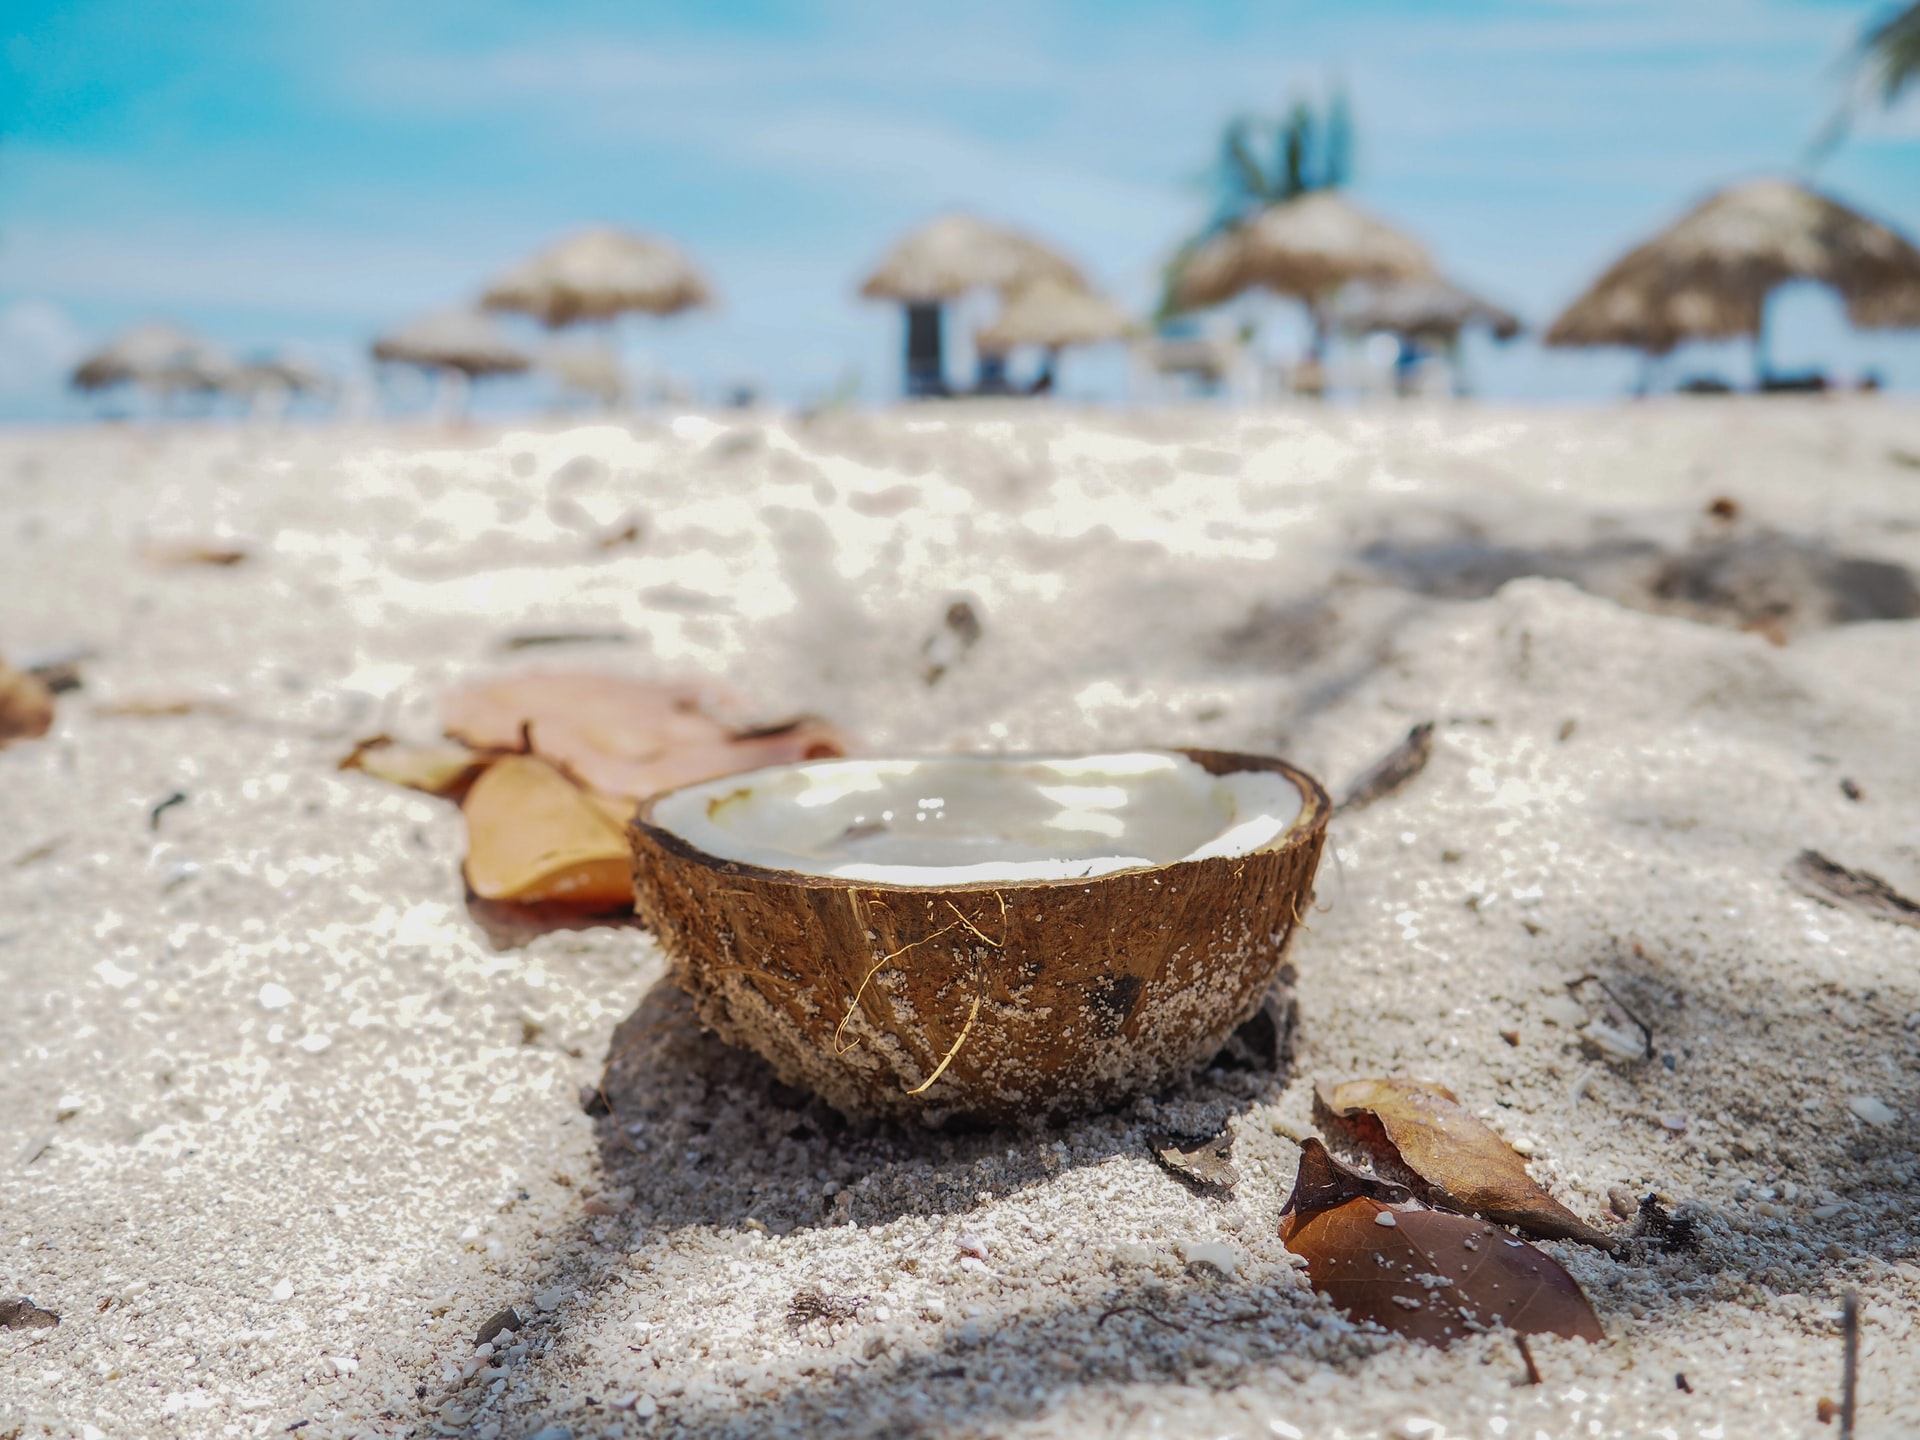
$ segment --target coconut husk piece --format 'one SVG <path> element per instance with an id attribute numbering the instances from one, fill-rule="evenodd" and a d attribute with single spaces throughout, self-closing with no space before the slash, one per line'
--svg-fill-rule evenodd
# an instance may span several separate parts
<path id="1" fill-rule="evenodd" d="M 813 1091 L 846 1115 L 945 1123 L 1010 1124 L 1090 1113 L 1205 1063 L 1262 1003 L 1311 895 L 1331 804 L 1317 781 L 1281 761 L 1214 751 L 1184 751 L 1212 774 L 1264 768 L 1289 777 L 1304 803 L 1294 827 L 1265 848 L 1230 858 L 1180 862 L 1083 879 L 914 887 L 840 880 L 717 860 L 652 822 L 654 803 L 643 804 L 632 826 L 637 913 L 662 941 L 703 1022 L 728 1042 L 759 1051 L 785 1083 Z"/>

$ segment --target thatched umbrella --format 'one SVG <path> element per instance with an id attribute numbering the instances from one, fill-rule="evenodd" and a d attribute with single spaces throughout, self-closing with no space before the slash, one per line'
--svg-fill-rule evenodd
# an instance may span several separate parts
<path id="1" fill-rule="evenodd" d="M 942 366 L 941 306 L 946 302 L 982 287 L 1006 294 L 1045 277 L 1084 290 L 1085 280 L 1072 262 L 1031 236 L 963 214 L 948 214 L 925 224 L 895 245 L 860 287 L 864 298 L 896 301 L 906 306 L 906 389 L 909 396 L 947 393 Z"/>
<path id="2" fill-rule="evenodd" d="M 481 303 L 487 310 L 526 313 L 552 329 L 583 322 L 608 321 L 629 312 L 669 315 L 711 304 L 714 298 L 708 282 L 687 256 L 668 241 L 605 227 L 582 231 L 500 275 L 485 290 Z"/>
<path id="3" fill-rule="evenodd" d="M 1418 241 L 1355 206 L 1337 192 L 1323 189 L 1277 204 L 1203 243 L 1183 265 L 1172 296 L 1180 309 L 1198 309 L 1222 303 L 1248 290 L 1264 289 L 1317 305 L 1341 286 L 1354 281 L 1396 281 L 1426 278 L 1435 273 L 1428 253 Z"/>
<path id="4" fill-rule="evenodd" d="M 1445 348 L 1454 344 L 1463 330 L 1480 324 L 1499 340 L 1513 339 L 1522 329 L 1518 316 L 1439 275 L 1427 278 L 1387 283 L 1365 283 L 1345 291 L 1334 306 L 1333 317 L 1340 329 L 1352 335 L 1383 331 L 1410 340 L 1436 343 Z"/>
<path id="5" fill-rule="evenodd" d="M 81 361 L 70 378 L 77 390 L 97 391 L 133 383 L 166 395 L 187 391 L 211 392 L 221 387 L 233 371 L 231 363 L 218 349 L 190 333 L 168 325 L 150 324 L 132 328 Z"/>
<path id="6" fill-rule="evenodd" d="M 453 309 L 428 314 L 377 340 L 371 350 L 377 361 L 410 365 L 436 373 L 443 388 L 443 405 L 454 414 L 463 413 L 471 381 L 488 376 L 522 373 L 531 368 L 532 359 L 511 344 L 485 315 L 472 310 Z"/>
<path id="7" fill-rule="evenodd" d="M 1059 351 L 1070 346 L 1095 345 L 1124 340 L 1139 330 L 1135 321 L 1111 302 L 1087 289 L 1047 276 L 1023 286 L 1008 296 L 995 320 L 975 334 L 976 348 L 984 355 L 1004 356 L 1010 350 L 1025 344 L 1044 349 L 1045 363 L 1035 390 L 1050 390 Z"/>
<path id="8" fill-rule="evenodd" d="M 1683 341 L 1752 337 L 1763 375 L 1765 302 L 1772 289 L 1795 280 L 1827 284 L 1840 294 L 1854 324 L 1878 329 L 1920 326 L 1920 250 L 1891 228 L 1806 187 L 1780 179 L 1764 179 L 1719 191 L 1662 233 L 1624 255 L 1555 321 L 1544 339 L 1550 347 L 1625 346 L 1652 356 L 1666 355 Z"/>

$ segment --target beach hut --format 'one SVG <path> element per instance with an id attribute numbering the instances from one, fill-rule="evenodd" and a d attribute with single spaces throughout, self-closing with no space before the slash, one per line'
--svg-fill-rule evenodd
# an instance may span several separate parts
<path id="1" fill-rule="evenodd" d="M 372 347 L 373 358 L 381 362 L 409 365 L 434 373 L 440 382 L 442 409 L 455 416 L 464 414 L 471 382 L 489 376 L 523 373 L 532 367 L 532 359 L 512 344 L 483 313 L 455 308 L 426 315 L 377 340 Z"/>
<path id="2" fill-rule="evenodd" d="M 223 381 L 222 389 L 243 399 L 256 418 L 282 415 L 296 396 L 333 396 L 338 389 L 332 377 L 301 359 L 283 355 L 258 358 L 234 366 Z"/>
<path id="3" fill-rule="evenodd" d="M 1467 393 L 1460 343 L 1463 332 L 1477 326 L 1502 342 L 1517 336 L 1523 327 L 1516 315 L 1439 275 L 1410 280 L 1359 283 L 1341 291 L 1332 308 L 1332 323 L 1347 336 L 1388 334 L 1398 345 L 1394 371 L 1395 390 L 1403 396 L 1414 392 L 1428 357 L 1443 358 L 1455 394 Z"/>
<path id="4" fill-rule="evenodd" d="M 1337 327 L 1349 335 L 1385 332 L 1409 340 L 1451 347 L 1463 331 L 1479 325 L 1499 340 L 1511 339 L 1523 329 L 1516 315 L 1441 276 L 1432 276 L 1413 280 L 1354 285 L 1340 295 L 1332 310 Z"/>
<path id="5" fill-rule="evenodd" d="M 1657 358 L 1687 340 L 1753 339 L 1757 371 L 1764 385 L 1769 372 L 1765 343 L 1765 303 L 1773 289 L 1793 281 L 1825 284 L 1840 294 L 1852 324 L 1866 328 L 1920 327 L 1920 250 L 1890 227 L 1800 184 L 1780 179 L 1763 179 L 1725 189 L 1708 198 L 1663 232 L 1626 253 L 1554 321 L 1544 343 L 1561 347 L 1620 346 Z"/>
<path id="6" fill-rule="evenodd" d="M 1085 279 L 1070 261 L 1033 237 L 962 213 L 941 216 L 911 233 L 892 248 L 860 287 L 864 298 L 899 302 L 906 310 L 906 392 L 910 397 L 947 394 L 943 368 L 942 306 L 976 289 L 990 289 L 1005 295 L 1042 278 L 1085 290 Z M 983 379 L 999 372 L 996 358 L 983 364 Z"/>
<path id="7" fill-rule="evenodd" d="M 1111 343 L 1127 339 L 1139 328 L 1127 314 L 1095 292 L 1047 274 L 1015 290 L 1005 299 L 999 316 L 975 335 L 976 349 L 984 355 L 1002 356 L 1023 345 L 1042 349 L 1046 358 L 1035 390 L 1051 391 L 1059 351 L 1069 347 Z"/>
<path id="8" fill-rule="evenodd" d="M 608 322 L 633 311 L 663 316 L 714 304 L 714 293 L 704 276 L 686 255 L 669 242 L 654 237 L 603 227 L 578 232 L 498 276 L 484 291 L 481 303 L 485 310 L 527 314 L 552 330 L 581 323 Z"/>
<path id="9" fill-rule="evenodd" d="M 1436 275 L 1429 253 L 1418 241 L 1351 203 L 1338 191 L 1317 190 L 1270 207 L 1206 241 L 1184 262 L 1172 290 L 1173 303 L 1182 311 L 1216 306 L 1249 291 L 1266 290 L 1304 302 L 1313 325 L 1313 355 L 1323 352 L 1330 298 L 1343 286 L 1356 281 L 1387 282 L 1425 280 Z"/>
<path id="10" fill-rule="evenodd" d="M 164 324 L 147 324 L 130 329 L 81 361 L 70 378 L 74 388 L 93 393 L 125 385 L 135 385 L 167 398 L 185 392 L 210 393 L 221 389 L 232 373 L 233 365 L 220 350 L 189 332 Z"/>

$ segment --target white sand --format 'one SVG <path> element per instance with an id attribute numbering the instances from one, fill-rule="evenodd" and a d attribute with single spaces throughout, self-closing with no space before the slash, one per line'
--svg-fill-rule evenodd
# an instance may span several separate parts
<path id="1" fill-rule="evenodd" d="M 1556 580 L 1497 580 L 1527 566 L 1486 546 L 1530 547 L 1610 595 L 1642 590 L 1658 554 L 1715 532 L 1705 501 L 1737 498 L 1736 537 L 1769 528 L 1920 571 L 1919 413 L 1890 402 L 1725 401 L 1546 414 L 1474 410 L 1114 417 L 1009 408 L 475 436 L 17 432 L 0 438 L 0 652 L 95 648 L 51 738 L 0 752 L 0 1286 L 60 1313 L 58 1329 L 0 1333 L 0 1436 L 475 1434 L 1153 1435 L 1804 1436 L 1839 1383 L 1838 1294 L 1861 1292 L 1863 1436 L 1920 1432 L 1920 932 L 1820 906 L 1780 875 L 1806 844 L 1920 895 L 1920 621 L 1785 628 L 1793 644 L 1627 609 Z M 884 748 L 1202 745 L 1285 752 L 1338 787 L 1424 717 L 1439 720 L 1433 763 L 1404 793 L 1337 821 L 1312 930 L 1296 948 L 1303 1033 L 1291 1083 L 1228 1073 L 1058 1134 L 949 1137 L 850 1134 L 691 1027 L 645 934 L 618 928 L 491 936 L 463 905 L 455 811 L 331 767 L 352 736 L 432 730 L 433 697 L 452 679 L 537 660 L 722 673 L 771 717 L 810 707 Z M 1696 1208 L 1707 1243 L 1699 1256 L 1609 1256 L 1554 1245 L 1596 1300 L 1611 1339 L 1536 1345 L 1546 1385 L 1524 1389 L 1511 1345 L 1477 1340 L 1444 1354 L 1361 1333 L 1306 1291 L 1274 1236 L 1315 1082 L 1399 1071 L 1444 1082 L 1518 1142 L 1566 1204 L 1599 1221 L 1611 1186 L 1660 1190 Z M 1603 975 L 1650 1020 L 1662 1059 L 1641 1067 L 1584 1055 L 1564 982 Z M 1243 1180 L 1233 1203 L 1192 1194 L 1146 1157 L 1147 1132 L 1232 1121 Z M 259 554 L 232 571 L 151 571 L 133 558 L 142 536 L 239 539 Z M 964 594 L 985 636 L 929 689 L 921 649 Z M 501 656 L 507 634 L 630 629 L 634 642 Z M 789 1328 L 787 1307 L 806 1288 L 867 1299 L 851 1320 Z M 224 702 L 181 718 L 113 718 L 100 706 L 166 694 Z M 509 1303 L 533 1321 L 506 1354 L 475 1357 L 475 1328 Z M 620 1129 L 579 1108 L 614 1045 Z M 593 548 L 637 516 L 637 546 Z"/>

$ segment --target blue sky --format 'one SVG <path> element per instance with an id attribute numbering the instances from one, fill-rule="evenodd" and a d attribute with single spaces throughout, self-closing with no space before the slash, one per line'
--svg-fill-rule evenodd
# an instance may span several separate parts
<path id="1" fill-rule="evenodd" d="M 0 20 L 0 416 L 59 414 L 58 373 L 84 341 L 146 317 L 193 324 L 240 350 L 291 344 L 346 367 L 380 327 L 470 295 L 492 272 L 581 223 L 611 221 L 672 235 L 701 258 L 724 298 L 720 312 L 628 328 L 632 354 L 709 386 L 750 379 L 793 401 L 825 393 L 852 370 L 876 398 L 894 382 L 897 318 L 853 298 L 859 274 L 901 229 L 953 205 L 1026 225 L 1062 245 L 1117 297 L 1144 307 L 1163 256 L 1206 209 L 1199 181 L 1223 120 L 1344 81 L 1358 118 L 1357 198 L 1426 238 L 1450 271 L 1540 322 L 1615 255 L 1720 181 L 1793 167 L 1839 95 L 1840 60 L 1875 6 L 1831 0 L 1367 0 L 1346 4 L 1033 0 L 950 5 L 712 0 L 696 5 L 408 2 L 11 3 Z M 1920 234 L 1920 105 L 1866 123 L 1818 172 L 1821 184 Z M 1920 387 L 1920 337 L 1848 337 L 1823 296 L 1794 293 L 1778 307 L 1778 362 L 1879 367 L 1905 388 Z M 1522 397 L 1608 394 L 1631 370 L 1623 356 L 1546 355 L 1524 346 L 1475 359 L 1487 392 Z M 1689 357 L 1696 369 L 1745 363 L 1732 353 Z"/>

